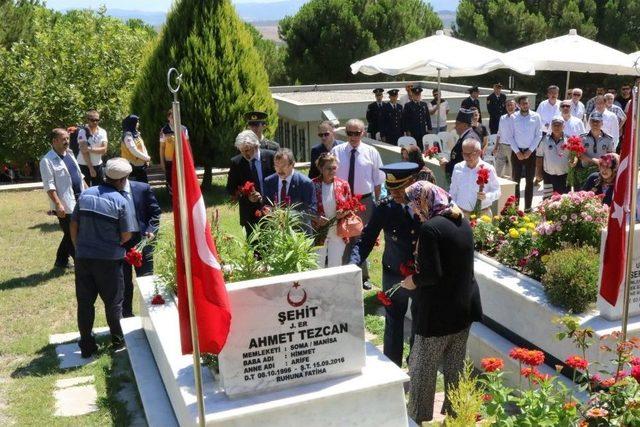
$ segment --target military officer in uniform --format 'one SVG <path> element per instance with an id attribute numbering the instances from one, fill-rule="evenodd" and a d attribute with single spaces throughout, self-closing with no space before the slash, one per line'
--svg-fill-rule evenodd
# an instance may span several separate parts
<path id="1" fill-rule="evenodd" d="M 420 86 L 416 86 L 411 89 L 414 97 L 414 99 L 410 102 L 406 103 L 403 108 L 403 128 L 405 135 L 413 137 L 421 151 L 424 149 L 422 139 L 432 128 L 428 104 L 420 99 L 422 90 Z"/>
<path id="2" fill-rule="evenodd" d="M 476 85 L 467 90 L 470 95 L 469 97 L 463 100 L 461 104 L 461 108 L 469 110 L 475 107 L 477 108 L 479 115 L 480 113 L 479 121 L 482 121 L 482 117 L 480 108 L 479 95 L 479 89 Z"/>
<path id="3" fill-rule="evenodd" d="M 490 116 L 489 125 L 490 134 L 496 134 L 498 131 L 500 117 L 506 113 L 506 95 L 501 92 L 502 88 L 502 83 L 497 83 L 493 85 L 494 92 L 489 95 L 486 102 L 489 115 Z"/>
<path id="4" fill-rule="evenodd" d="M 402 126 L 402 116 L 403 106 L 398 103 L 398 97 L 399 89 L 392 89 L 387 92 L 389 96 L 389 101 L 383 105 L 381 133 L 382 141 L 393 145 L 397 145 L 397 140 L 403 135 Z"/>
<path id="5" fill-rule="evenodd" d="M 263 133 L 266 127 L 267 122 L 266 121 L 268 117 L 267 113 L 259 111 L 252 111 L 245 114 L 244 117 L 247 122 L 247 128 L 253 131 L 257 136 L 260 142 L 260 149 L 265 149 L 275 151 L 277 151 L 280 147 L 278 143 L 274 141 L 268 139 L 264 137 Z"/>
<path id="6" fill-rule="evenodd" d="M 375 207 L 371 218 L 353 248 L 350 257 L 350 263 L 359 265 L 365 262 L 372 250 L 381 231 L 384 231 L 384 237 L 385 245 L 382 258 L 383 269 L 382 286 L 385 291 L 403 280 L 406 274 L 413 274 L 409 271 L 414 261 L 414 253 L 420 227 L 420 223 L 405 200 L 404 190 L 415 181 L 415 176 L 419 169 L 417 164 L 409 162 L 392 163 L 380 169 L 386 173 L 386 186 L 391 196 L 384 199 Z M 413 292 L 400 287 L 391 297 L 393 304 L 385 308 L 384 354 L 398 366 L 402 365 L 404 334 L 404 320 L 410 298 Z M 415 334 L 412 329 L 411 338 Z"/>
<path id="7" fill-rule="evenodd" d="M 450 159 L 448 160 L 441 157 L 439 160 L 442 167 L 444 167 L 446 176 L 450 180 L 455 165 L 464 160 L 462 154 L 462 144 L 465 139 L 471 138 L 479 140 L 479 136 L 473 130 L 471 126 L 474 111 L 461 108 L 457 115 L 455 123 L 455 129 L 459 137 L 450 154 Z"/>
<path id="8" fill-rule="evenodd" d="M 376 136 L 377 133 L 382 131 L 382 115 L 384 106 L 383 99 L 384 88 L 376 88 L 372 91 L 374 92 L 376 101 L 368 105 L 366 115 L 366 119 L 368 124 L 367 129 L 368 136 L 373 139 L 377 139 Z"/>

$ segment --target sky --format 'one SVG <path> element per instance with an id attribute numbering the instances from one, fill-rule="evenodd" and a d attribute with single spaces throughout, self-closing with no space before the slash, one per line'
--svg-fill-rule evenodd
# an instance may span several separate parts
<path id="1" fill-rule="evenodd" d="M 96 9 L 104 4 L 107 8 L 114 9 L 134 10 L 145 11 L 156 11 L 167 12 L 173 0 L 137 0 L 133 1 L 129 0 L 47 0 L 46 4 L 50 8 L 57 10 L 75 8 L 89 8 Z M 283 0 L 232 0 L 233 4 L 248 3 L 266 3 L 279 1 Z"/>

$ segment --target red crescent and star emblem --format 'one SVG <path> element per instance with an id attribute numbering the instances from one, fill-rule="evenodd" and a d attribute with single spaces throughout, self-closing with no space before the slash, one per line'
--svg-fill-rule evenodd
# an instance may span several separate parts
<path id="1" fill-rule="evenodd" d="M 287 294 L 287 302 L 293 307 L 299 307 L 303 305 L 307 300 L 307 296 L 306 292 L 303 288 L 301 295 L 299 291 L 300 286 L 299 282 L 294 282 L 292 287 Z M 292 291 L 295 291 L 293 297 L 300 297 L 299 300 L 295 301 L 292 298 Z"/>

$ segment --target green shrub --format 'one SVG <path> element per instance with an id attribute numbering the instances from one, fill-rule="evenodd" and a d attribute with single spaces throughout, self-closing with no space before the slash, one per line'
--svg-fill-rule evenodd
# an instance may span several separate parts
<path id="1" fill-rule="evenodd" d="M 172 293 L 177 293 L 176 274 L 176 253 L 174 231 L 174 225 L 173 220 L 162 221 L 160 228 L 154 241 L 154 273 L 157 277 L 160 285 L 165 287 Z"/>
<path id="2" fill-rule="evenodd" d="M 597 285 L 600 259 L 596 249 L 588 246 L 577 248 L 568 248 L 551 253 L 546 263 L 546 272 L 542 278 L 542 282 L 551 303 L 569 310 L 575 313 L 581 313 L 592 303 L 596 301 L 597 293 Z"/>

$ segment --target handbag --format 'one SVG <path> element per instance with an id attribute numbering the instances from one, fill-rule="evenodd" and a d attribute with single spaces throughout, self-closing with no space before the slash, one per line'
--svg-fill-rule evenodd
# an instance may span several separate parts
<path id="1" fill-rule="evenodd" d="M 363 223 L 360 217 L 352 213 L 347 216 L 339 220 L 337 226 L 337 235 L 342 238 L 346 238 L 355 237 L 361 235 L 362 231 L 364 227 Z"/>

